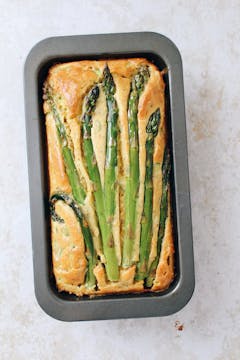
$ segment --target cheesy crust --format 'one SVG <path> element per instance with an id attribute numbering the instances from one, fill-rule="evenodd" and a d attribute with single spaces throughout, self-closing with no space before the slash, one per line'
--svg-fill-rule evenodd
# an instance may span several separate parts
<path id="1" fill-rule="evenodd" d="M 144 58 L 132 58 L 113 60 L 87 60 L 58 64 L 50 68 L 44 87 L 50 88 L 57 102 L 57 107 L 65 126 L 79 176 L 87 195 L 84 206 L 80 208 L 88 221 L 99 262 L 93 270 L 97 281 L 96 289 L 87 289 L 84 283 L 87 264 L 84 247 L 84 241 L 80 226 L 72 210 L 62 202 L 58 202 L 56 209 L 63 219 L 65 223 L 59 223 L 51 220 L 51 234 L 53 270 L 58 290 L 72 293 L 78 296 L 87 295 L 100 295 L 113 293 L 145 292 L 144 282 L 135 280 L 136 265 L 121 269 L 123 232 L 124 203 L 123 198 L 126 185 L 125 180 L 129 173 L 128 101 L 132 77 L 136 74 L 140 66 L 144 65 L 148 67 L 150 75 L 149 79 L 139 100 L 138 111 L 139 157 L 140 176 L 139 195 L 137 201 L 137 216 L 136 239 L 132 257 L 136 263 L 139 259 L 139 250 L 141 227 L 141 219 L 144 201 L 144 184 L 146 164 L 146 125 L 151 114 L 159 107 L 161 115 L 161 119 L 158 133 L 154 141 L 153 162 L 153 206 L 152 217 L 153 225 L 149 264 L 154 260 L 157 254 L 157 244 L 160 214 L 160 206 L 162 191 L 162 166 L 164 150 L 167 143 L 167 137 L 165 107 L 165 85 L 162 74 L 156 66 Z M 107 280 L 104 266 L 105 258 L 103 252 L 99 228 L 95 210 L 93 194 L 93 186 L 86 169 L 81 143 L 80 121 L 84 99 L 88 92 L 94 84 L 100 84 L 103 74 L 103 70 L 107 64 L 117 87 L 115 97 L 118 106 L 119 146 L 119 161 L 118 179 L 116 187 L 116 208 L 113 223 L 113 236 L 120 272 L 119 282 L 111 282 Z M 46 99 L 43 105 L 45 116 L 47 142 L 49 181 L 49 196 L 58 191 L 63 191 L 71 195 L 71 187 L 66 173 L 53 114 Z M 174 277 L 174 241 L 173 237 L 170 192 L 169 187 L 168 196 L 168 213 L 160 258 L 152 288 L 147 291 L 161 291 L 169 287 Z M 107 110 L 105 98 L 101 85 L 100 94 L 92 120 L 92 139 L 102 185 L 104 181 L 104 172 L 106 141 L 106 124 Z"/>

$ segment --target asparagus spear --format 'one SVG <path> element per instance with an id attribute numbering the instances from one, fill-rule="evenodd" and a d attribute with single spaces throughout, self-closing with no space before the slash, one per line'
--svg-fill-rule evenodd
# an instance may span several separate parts
<path id="1" fill-rule="evenodd" d="M 61 148 L 65 167 L 68 178 L 71 186 L 74 199 L 80 204 L 83 204 L 85 199 L 86 195 L 85 191 L 80 182 L 79 176 L 74 162 L 71 148 L 68 145 L 68 141 L 66 132 L 65 127 L 63 123 L 60 118 L 59 114 L 56 108 L 53 98 L 49 95 L 48 99 L 53 113 L 60 143 Z"/>
<path id="2" fill-rule="evenodd" d="M 149 72 L 147 67 L 142 67 L 132 80 L 128 104 L 128 123 L 129 137 L 130 151 L 129 149 L 130 167 L 129 176 L 126 180 L 125 205 L 124 237 L 123 244 L 123 256 L 122 263 L 123 267 L 129 267 L 132 263 L 132 255 L 134 243 L 136 227 L 136 204 L 139 187 L 139 151 L 138 128 L 138 105 L 140 96 L 144 89 L 146 83 L 149 77 Z"/>
<path id="3" fill-rule="evenodd" d="M 152 205 L 153 197 L 153 161 L 154 139 L 158 133 L 158 129 L 160 120 L 160 109 L 158 108 L 150 117 L 146 128 L 147 136 L 145 148 L 146 148 L 146 171 L 144 189 L 144 204 L 142 217 L 141 222 L 140 252 L 140 258 L 137 267 L 136 280 L 143 280 L 147 275 L 148 262 L 150 250 L 151 241 L 152 237 L 152 211 L 153 203 Z"/>
<path id="4" fill-rule="evenodd" d="M 161 252 L 162 242 L 164 237 L 165 231 L 166 221 L 168 214 L 168 187 L 171 168 L 170 157 L 169 149 L 166 146 L 164 153 L 164 155 L 162 167 L 162 192 L 160 208 L 160 221 L 158 234 L 157 251 L 157 255 L 156 257 L 150 266 L 148 276 L 146 280 L 146 286 L 151 288 L 156 274 L 156 270 L 159 262 Z"/>
<path id="5" fill-rule="evenodd" d="M 106 219 L 107 218 L 107 223 L 111 223 L 114 215 L 115 209 L 115 195 L 116 179 L 117 157 L 117 144 L 118 128 L 117 124 L 118 116 L 118 109 L 116 101 L 114 97 L 115 92 L 116 88 L 113 78 L 107 65 L 104 70 L 103 87 L 106 98 L 108 114 L 107 117 L 107 128 L 106 151 L 105 169 L 104 182 L 105 204 Z"/>
<path id="6" fill-rule="evenodd" d="M 118 270 L 118 265 L 116 256 L 111 228 L 106 219 L 104 204 L 104 198 L 101 183 L 99 171 L 94 151 L 91 137 L 92 119 L 92 114 L 95 109 L 97 100 L 99 95 L 99 88 L 96 84 L 90 91 L 87 97 L 86 97 L 84 114 L 82 120 L 82 126 L 83 148 L 84 155 L 89 176 L 94 186 L 94 196 L 96 208 L 97 213 L 102 237 L 103 245 L 103 249 L 106 260 L 106 270 L 109 281 L 114 281 L 118 280 L 119 273 Z M 112 195 L 108 193 L 107 194 L 106 199 Z"/>
<path id="7" fill-rule="evenodd" d="M 75 201 L 67 194 L 62 192 L 60 192 L 52 195 L 50 199 L 50 212 L 53 220 L 62 223 L 65 221 L 55 212 L 55 205 L 57 201 L 62 201 L 72 208 L 80 224 L 86 248 L 86 256 L 88 261 L 88 265 L 85 284 L 86 286 L 91 288 L 95 286 L 95 277 L 93 271 L 94 267 L 96 264 L 96 257 L 93 244 L 91 233 L 85 218 L 83 216 L 79 207 Z"/>
<path id="8" fill-rule="evenodd" d="M 90 179 L 93 183 L 93 189 L 96 206 L 96 210 L 99 220 L 100 226 L 102 229 L 102 224 L 104 224 L 104 202 L 102 189 L 99 170 L 98 167 L 94 151 L 93 146 L 91 135 L 92 123 L 92 114 L 95 109 L 97 100 L 99 96 L 99 88 L 96 84 L 90 91 L 86 98 L 85 102 L 85 106 L 84 113 L 82 119 L 82 128 L 81 128 L 83 143 L 83 151 L 87 169 Z"/>
<path id="9" fill-rule="evenodd" d="M 52 96 L 48 92 L 47 97 L 53 113 L 58 134 L 60 144 L 62 152 L 64 163 L 69 181 L 72 189 L 72 193 L 75 200 L 78 204 L 83 204 L 86 197 L 85 191 L 80 182 L 79 176 L 74 162 L 71 148 L 68 145 L 68 141 L 66 132 L 64 124 L 61 120 Z M 87 283 L 90 287 L 93 283 L 93 278 L 92 280 L 93 272 L 93 268 L 96 263 L 96 258 L 87 254 L 94 252 L 94 248 L 93 244 L 92 235 L 88 226 L 81 226 L 87 252 L 86 255 L 89 262 L 88 266 L 89 270 L 87 274 Z M 95 279 L 94 282 L 95 285 Z"/>

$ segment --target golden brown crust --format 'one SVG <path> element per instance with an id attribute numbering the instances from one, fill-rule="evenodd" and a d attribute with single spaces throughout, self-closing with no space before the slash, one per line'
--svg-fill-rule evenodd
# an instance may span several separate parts
<path id="1" fill-rule="evenodd" d="M 79 114 L 83 99 L 84 96 L 93 83 L 96 83 L 100 78 L 107 62 L 111 73 L 119 74 L 123 77 L 130 78 L 135 71 L 137 66 L 143 63 L 147 63 L 145 59 L 135 59 L 125 60 L 124 59 L 118 60 L 83 61 L 71 62 L 63 64 L 59 64 L 54 66 L 50 69 L 47 81 L 50 86 L 54 89 L 54 91 L 64 98 L 66 102 L 66 106 L 68 107 L 70 114 L 73 118 Z"/>
<path id="2" fill-rule="evenodd" d="M 101 81 L 103 71 L 107 63 L 112 74 L 116 85 L 116 92 L 115 96 L 119 110 L 119 161 L 120 165 L 116 190 L 116 211 L 114 217 L 114 239 L 119 265 L 121 261 L 122 235 L 122 217 L 124 213 L 123 196 L 125 189 L 125 180 L 129 170 L 129 149 L 127 108 L 131 79 L 141 65 L 145 64 L 149 67 L 150 78 L 140 98 L 138 118 L 139 138 L 140 185 L 137 212 L 137 222 L 136 245 L 134 251 L 134 260 L 139 260 L 140 225 L 144 199 L 144 184 L 146 160 L 145 152 L 146 130 L 146 125 L 150 115 L 160 107 L 161 121 L 158 134 L 155 139 L 153 159 L 154 163 L 153 176 L 153 234 L 149 262 L 156 258 L 157 238 L 160 215 L 161 183 L 163 154 L 167 139 L 166 133 L 165 102 L 164 92 L 165 86 L 162 75 L 158 68 L 147 60 L 142 58 L 129 59 L 90 61 L 79 61 L 55 65 L 50 70 L 45 85 L 50 88 L 57 100 L 57 106 L 65 125 L 73 152 L 77 169 L 82 182 L 87 192 L 87 198 L 82 211 L 89 221 L 89 225 L 93 236 L 94 246 L 103 264 L 105 260 L 102 251 L 92 193 L 92 184 L 88 176 L 85 166 L 81 147 L 80 128 L 80 119 L 85 95 L 94 84 Z M 65 291 L 81 296 L 85 294 L 93 296 L 114 293 L 145 292 L 143 281 L 136 282 L 134 278 L 135 274 L 135 265 L 127 269 L 120 269 L 120 278 L 118 282 L 107 282 L 104 266 L 100 263 L 95 267 L 94 272 L 98 285 L 98 290 L 87 289 L 84 284 L 87 263 L 84 253 L 84 243 L 80 227 L 72 210 L 59 201 L 56 207 L 59 214 L 65 221 L 64 225 L 51 221 L 51 233 L 53 252 L 53 269 L 59 291 Z M 44 111 L 46 115 L 46 128 L 48 143 L 48 159 L 50 195 L 59 190 L 71 193 L 71 189 L 65 171 L 54 119 L 46 101 L 44 101 Z M 168 287 L 174 276 L 173 254 L 174 252 L 171 213 L 169 211 L 161 255 L 152 291 L 160 291 Z M 105 150 L 106 128 L 106 116 L 107 112 L 104 94 L 100 85 L 100 94 L 97 107 L 93 117 L 92 139 L 100 174 L 102 185 L 104 181 Z M 68 237 L 63 227 L 67 227 Z"/>

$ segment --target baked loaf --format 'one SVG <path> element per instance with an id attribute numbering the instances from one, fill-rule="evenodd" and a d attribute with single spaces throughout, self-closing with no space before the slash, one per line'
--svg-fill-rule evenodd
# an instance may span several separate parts
<path id="1" fill-rule="evenodd" d="M 58 290 L 72 293 L 78 296 L 151 291 L 161 291 L 168 288 L 174 277 L 174 251 L 169 181 L 170 167 L 170 158 L 167 141 L 165 110 L 165 86 L 162 74 L 157 67 L 144 58 L 71 62 L 52 66 L 44 85 L 44 108 L 47 136 L 52 256 L 53 270 Z"/>

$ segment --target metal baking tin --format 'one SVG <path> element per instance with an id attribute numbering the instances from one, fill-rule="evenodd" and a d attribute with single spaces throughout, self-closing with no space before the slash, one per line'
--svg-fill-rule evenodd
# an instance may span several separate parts
<path id="1" fill-rule="evenodd" d="M 174 44 L 166 37 L 157 33 L 145 32 L 127 33 L 54 37 L 45 39 L 33 47 L 26 60 L 24 76 L 25 84 L 25 102 L 28 160 L 32 237 L 35 290 L 37 301 L 44 311 L 56 319 L 68 321 L 164 316 L 179 311 L 191 298 L 194 288 L 194 269 L 191 216 L 185 115 L 182 64 L 180 53 Z M 42 109 L 42 86 L 50 67 L 55 63 L 85 59 L 140 57 L 147 58 L 152 61 L 161 69 L 168 67 L 168 73 L 165 78 L 167 85 L 166 93 L 167 103 L 167 112 L 171 142 L 173 174 L 172 179 L 172 194 L 175 242 L 175 278 L 169 289 L 160 293 L 152 293 L 115 295 L 91 298 L 85 297 L 81 298 L 65 293 L 58 293 L 52 272 L 48 205 L 48 196 L 47 153 L 44 116 Z"/>

